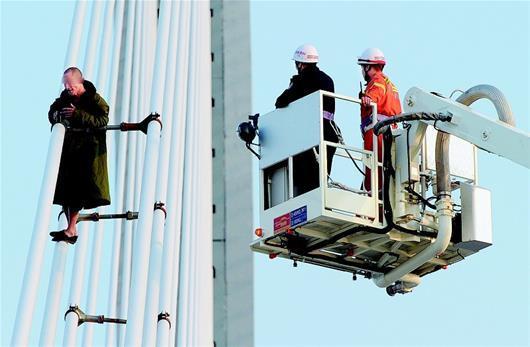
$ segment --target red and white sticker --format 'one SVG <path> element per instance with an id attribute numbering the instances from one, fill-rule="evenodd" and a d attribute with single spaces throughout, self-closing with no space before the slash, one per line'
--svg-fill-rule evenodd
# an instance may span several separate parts
<path id="1" fill-rule="evenodd" d="M 274 219 L 274 234 L 276 234 L 285 230 L 289 228 L 290 226 L 290 213 L 287 213 L 283 215 L 275 218 Z"/>

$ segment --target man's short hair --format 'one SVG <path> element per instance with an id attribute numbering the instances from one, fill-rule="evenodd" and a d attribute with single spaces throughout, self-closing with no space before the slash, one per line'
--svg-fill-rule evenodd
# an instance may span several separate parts
<path id="1" fill-rule="evenodd" d="M 68 73 L 71 72 L 71 73 L 78 72 L 81 78 L 83 79 L 83 75 L 80 69 L 74 66 L 68 68 L 64 71 L 63 76 Z"/>

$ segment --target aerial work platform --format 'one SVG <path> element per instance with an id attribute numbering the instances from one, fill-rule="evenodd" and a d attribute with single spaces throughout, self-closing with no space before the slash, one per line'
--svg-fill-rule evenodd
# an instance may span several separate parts
<path id="1" fill-rule="evenodd" d="M 374 279 L 376 286 L 386 287 L 389 294 L 406 293 L 419 284 L 420 278 L 460 261 L 492 244 L 491 199 L 489 190 L 477 186 L 476 147 L 466 139 L 452 142 L 447 151 L 450 159 L 445 165 L 449 170 L 450 192 L 437 191 L 437 175 L 435 161 L 435 137 L 437 132 L 432 125 L 451 127 L 451 120 L 478 116 L 467 107 L 448 99 L 412 88 L 406 98 L 415 100 L 405 104 L 404 118 L 414 119 L 386 133 L 386 152 L 383 162 L 376 162 L 377 141 L 374 135 L 374 152 L 345 143 L 333 143 L 324 140 L 323 130 L 322 101 L 324 97 L 334 97 L 337 102 L 359 104 L 359 99 L 322 91 L 316 92 L 294 102 L 284 109 L 278 109 L 259 117 L 259 138 L 259 160 L 260 215 L 259 228 L 254 231 L 257 237 L 250 246 L 253 251 L 268 254 L 271 259 L 278 257 L 292 260 L 294 266 L 301 262 L 352 273 L 354 279 L 359 275 Z M 355 187 L 361 184 L 363 177 L 357 173 L 357 183 L 337 181 L 327 171 L 326 149 L 329 145 L 337 148 L 331 172 L 344 171 L 342 166 L 337 167 L 340 160 L 351 162 L 351 172 L 357 172 L 354 166 L 383 169 L 384 178 L 380 183 L 376 169 L 371 171 L 371 186 L 378 194 Z M 318 184 L 308 189 L 299 182 L 312 174 L 309 163 L 307 173 L 300 161 L 309 159 L 318 164 Z M 359 113 L 352 113 L 345 118 L 358 131 Z M 413 109 L 418 99 L 423 101 L 421 112 Z M 434 108 L 429 108 L 427 99 L 435 98 Z M 484 119 L 487 125 L 501 122 Z M 377 114 L 377 106 L 373 104 L 373 115 Z M 337 123 L 344 130 L 347 124 Z"/>

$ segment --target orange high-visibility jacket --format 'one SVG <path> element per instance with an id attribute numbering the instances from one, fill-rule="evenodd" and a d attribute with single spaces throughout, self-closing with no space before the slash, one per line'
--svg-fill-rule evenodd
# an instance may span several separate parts
<path id="1" fill-rule="evenodd" d="M 393 83 L 382 72 L 378 72 L 367 85 L 365 93 L 371 100 L 377 104 L 377 108 L 378 120 L 380 120 L 380 115 L 387 116 L 394 116 L 400 114 L 402 110 L 397 89 Z M 361 106 L 361 130 L 363 134 L 364 149 L 371 151 L 373 150 L 373 128 L 365 132 L 364 127 L 372 122 L 371 117 L 372 110 L 371 107 L 365 107 Z M 369 191 L 371 190 L 371 173 L 370 169 L 366 168 L 365 173 L 364 188 Z M 383 146 L 382 135 L 379 135 L 377 139 L 378 146 L 377 157 L 378 161 L 382 161 L 382 148 Z M 378 168 L 378 177 L 379 187 L 381 187 L 382 177 L 382 170 Z"/>
<path id="2" fill-rule="evenodd" d="M 368 84 L 365 91 L 366 96 L 370 97 L 372 101 L 377 104 L 377 113 L 380 115 L 393 116 L 401 113 L 402 111 L 397 87 L 390 81 L 390 79 L 381 72 L 378 72 L 371 80 Z M 371 115 L 371 107 L 361 107 L 361 120 Z"/>

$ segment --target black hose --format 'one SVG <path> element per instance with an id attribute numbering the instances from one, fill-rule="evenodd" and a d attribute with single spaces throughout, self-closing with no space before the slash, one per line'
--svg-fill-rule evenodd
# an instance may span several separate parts
<path id="1" fill-rule="evenodd" d="M 389 186 L 390 179 L 394 174 L 394 170 L 392 166 L 391 155 L 392 136 L 390 131 L 384 132 L 384 140 L 383 177 L 383 197 L 384 215 L 387 225 L 383 228 L 377 228 L 366 226 L 356 226 L 334 235 L 328 239 L 317 242 L 312 245 L 307 247 L 300 252 L 299 255 L 303 256 L 313 251 L 321 249 L 329 245 L 334 243 L 340 239 L 361 232 L 367 232 L 377 234 L 385 234 L 394 229 L 404 233 L 410 234 L 416 236 L 431 237 L 436 237 L 436 233 L 409 229 L 396 225 L 393 220 L 393 213 L 390 201 L 390 197 L 389 193 L 390 185 Z"/>
<path id="2" fill-rule="evenodd" d="M 428 201 L 428 199 L 426 199 L 420 194 L 415 191 L 409 187 L 406 187 L 405 189 L 408 193 L 412 195 L 421 201 L 424 206 L 424 210 L 426 205 L 432 209 L 436 209 L 436 206 Z M 436 198 L 435 196 L 434 198 Z"/>
<path id="3" fill-rule="evenodd" d="M 427 206 L 433 209 L 436 209 L 435 205 L 431 203 L 427 200 L 421 195 L 417 193 L 414 189 L 414 185 L 412 183 L 410 171 L 411 171 L 410 145 L 410 130 L 411 126 L 410 123 L 403 122 L 403 128 L 406 129 L 407 133 L 406 139 L 407 143 L 407 159 L 408 163 L 407 167 L 408 171 L 408 187 L 405 187 L 405 190 L 416 198 L 420 200 L 423 205 L 423 210 Z"/>
<path id="4" fill-rule="evenodd" d="M 357 169 L 363 176 L 364 178 L 366 175 L 363 170 L 359 167 L 355 160 L 351 155 L 352 154 L 350 154 L 348 149 L 345 149 L 346 152 L 349 157 Z"/>
<path id="5" fill-rule="evenodd" d="M 384 211 L 385 219 L 387 223 L 387 227 L 393 228 L 401 232 L 410 234 L 412 235 L 430 237 L 436 237 L 435 233 L 409 229 L 400 226 L 394 223 L 393 218 L 393 213 L 390 201 L 389 191 L 389 187 L 390 177 L 394 175 L 394 170 L 392 166 L 391 152 L 392 138 L 391 131 L 389 130 L 383 134 L 384 153 L 383 164 L 383 176 L 384 174 L 383 185 L 384 189 L 383 190 Z"/>
<path id="6" fill-rule="evenodd" d="M 345 145 L 340 129 L 333 124 L 335 124 L 334 122 L 330 122 L 331 127 L 335 133 L 338 139 L 338 143 Z M 349 158 L 350 158 L 354 165 L 360 173 L 364 176 L 366 176 L 363 170 L 359 167 L 354 158 L 350 154 L 348 149 L 344 148 Z"/>
<path id="7" fill-rule="evenodd" d="M 401 122 L 415 120 L 420 120 L 443 121 L 451 121 L 451 116 L 446 114 L 438 113 L 418 112 L 413 113 L 406 113 L 390 117 L 376 123 L 373 129 L 374 135 L 380 135 L 380 134 L 385 126 Z"/>
<path id="8" fill-rule="evenodd" d="M 250 143 L 246 143 L 246 148 L 250 151 L 260 160 L 261 158 L 260 154 L 259 154 L 250 147 L 251 144 Z"/>

